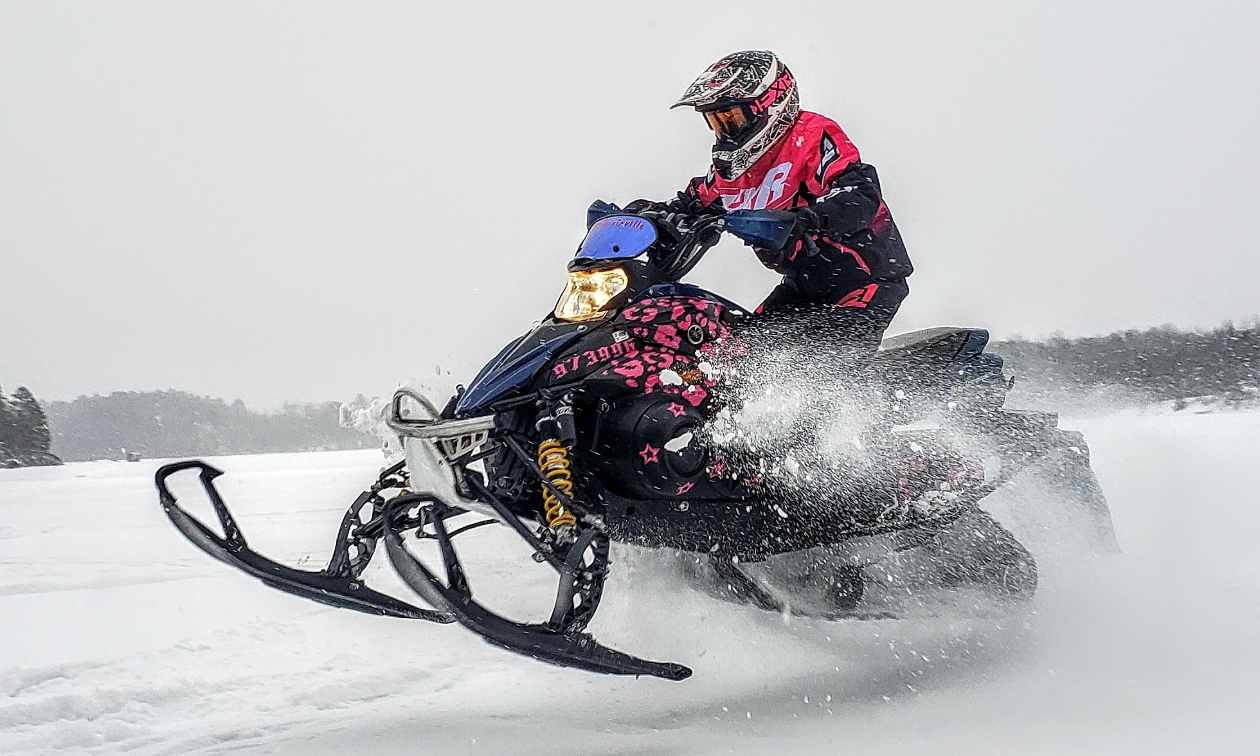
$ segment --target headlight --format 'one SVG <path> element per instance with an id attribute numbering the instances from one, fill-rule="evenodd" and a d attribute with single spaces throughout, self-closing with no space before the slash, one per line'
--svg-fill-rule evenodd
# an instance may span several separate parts
<path id="1" fill-rule="evenodd" d="M 580 321 L 592 319 L 600 316 L 604 307 L 615 297 L 627 288 L 629 281 L 627 274 L 621 267 L 599 270 L 570 271 L 568 283 L 553 313 L 557 319 L 568 321 Z"/>

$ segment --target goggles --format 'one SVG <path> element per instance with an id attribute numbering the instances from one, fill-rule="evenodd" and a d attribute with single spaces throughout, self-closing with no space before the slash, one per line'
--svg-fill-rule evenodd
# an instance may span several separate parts
<path id="1" fill-rule="evenodd" d="M 706 122 L 719 140 L 735 140 L 753 123 L 747 105 L 736 105 L 723 109 L 703 112 Z"/>

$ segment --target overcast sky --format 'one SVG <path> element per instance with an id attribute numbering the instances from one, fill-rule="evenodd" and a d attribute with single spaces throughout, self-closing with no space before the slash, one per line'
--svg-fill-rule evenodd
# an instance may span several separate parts
<path id="1" fill-rule="evenodd" d="M 918 271 L 892 332 L 949 324 L 986 326 L 997 335 L 1093 334 L 1165 323 L 1204 327 L 1260 313 L 1260 2 L 1055 2 L 573 3 L 61 3 L 0 1 L 0 387 L 24 384 L 46 400 L 114 390 L 176 388 L 271 407 L 283 400 L 383 395 L 409 380 L 467 381 L 479 365 L 553 306 L 590 200 L 668 196 L 707 167 L 710 134 L 695 113 L 667 107 L 705 66 L 733 49 L 772 48 L 797 74 L 803 107 L 835 118 L 876 168 Z M 714 250 L 691 278 L 752 306 L 775 282 L 746 248 L 732 241 Z"/>

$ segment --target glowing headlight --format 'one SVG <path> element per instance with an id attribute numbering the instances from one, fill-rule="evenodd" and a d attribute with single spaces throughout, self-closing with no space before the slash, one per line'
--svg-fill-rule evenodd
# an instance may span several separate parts
<path id="1" fill-rule="evenodd" d="M 615 297 L 627 288 L 629 279 L 622 267 L 602 270 L 570 271 L 568 283 L 553 313 L 557 319 L 569 321 L 580 321 L 592 319 L 600 316 L 603 308 Z"/>

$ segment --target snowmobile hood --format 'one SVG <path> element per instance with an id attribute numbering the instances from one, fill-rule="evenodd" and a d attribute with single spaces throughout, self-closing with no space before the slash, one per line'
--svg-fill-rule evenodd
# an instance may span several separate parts
<path id="1" fill-rule="evenodd" d="M 521 347 L 549 330 L 554 333 L 555 327 L 543 326 L 508 345 L 480 371 L 457 402 L 454 414 L 458 417 L 466 417 L 482 412 L 492 403 L 529 384 L 537 373 L 552 357 L 578 337 L 583 332 L 574 324 L 563 324 L 563 332 L 544 340 L 540 339 L 537 346 L 521 354 Z"/>

